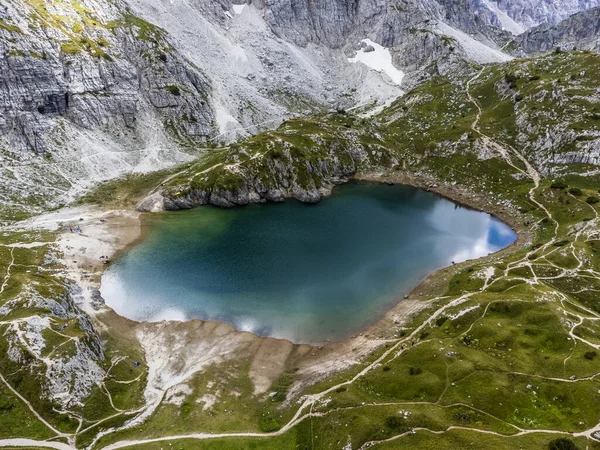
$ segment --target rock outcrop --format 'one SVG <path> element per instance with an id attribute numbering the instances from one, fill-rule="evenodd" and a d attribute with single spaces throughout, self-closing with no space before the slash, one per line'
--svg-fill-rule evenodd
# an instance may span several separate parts
<path id="1" fill-rule="evenodd" d="M 85 4 L 78 8 L 63 5 L 30 3 L 25 0 L 18 8 L 11 5 L 3 13 L 0 46 L 0 107 L 2 119 L 0 130 L 3 150 L 15 154 L 31 152 L 42 153 L 52 148 L 51 132 L 61 124 L 91 131 L 107 131 L 112 134 L 129 133 L 142 139 L 140 128 L 148 116 L 173 127 L 174 131 L 204 142 L 214 135 L 210 82 L 201 71 L 193 67 L 164 40 L 164 31 L 125 12 L 125 6 L 107 3 L 106 7 L 92 9 Z"/>
<path id="2" fill-rule="evenodd" d="M 533 0 L 497 0 L 494 2 L 490 0 L 484 2 L 492 5 L 496 4 L 500 10 L 505 11 L 509 17 L 521 25 L 525 30 L 543 24 L 553 26 L 566 19 L 572 15 L 595 7 L 600 6 L 600 0 L 543 0 L 537 1 Z"/>
<path id="3" fill-rule="evenodd" d="M 519 36 L 515 40 L 515 45 L 517 49 L 517 54 L 522 55 L 528 55 L 547 52 L 558 48 L 564 50 L 570 50 L 574 48 L 600 51 L 600 6 L 592 9 L 578 13 L 554 26 L 543 24 L 528 31 Z"/>

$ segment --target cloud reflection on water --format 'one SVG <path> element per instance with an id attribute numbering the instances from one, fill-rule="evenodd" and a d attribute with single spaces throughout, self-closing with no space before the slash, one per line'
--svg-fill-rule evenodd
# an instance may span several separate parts
<path id="1" fill-rule="evenodd" d="M 252 206 L 231 211 L 205 208 L 180 214 L 158 216 L 151 225 L 150 237 L 127 254 L 104 274 L 101 292 L 108 305 L 124 316 L 139 321 L 182 320 L 193 318 L 219 320 L 231 323 L 239 329 L 301 342 L 311 342 L 342 338 L 370 322 L 432 271 L 452 263 L 480 257 L 503 248 L 514 240 L 514 233 L 504 224 L 486 214 L 463 208 L 429 193 L 406 187 L 374 185 L 350 185 L 319 205 L 307 206 L 291 201 L 282 205 Z"/>

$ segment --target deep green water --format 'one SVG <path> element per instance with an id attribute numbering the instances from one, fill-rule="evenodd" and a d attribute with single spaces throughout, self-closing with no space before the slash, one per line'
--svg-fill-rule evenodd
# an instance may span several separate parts
<path id="1" fill-rule="evenodd" d="M 337 189 L 333 196 L 316 205 L 306 205 L 293 200 L 280 204 L 253 205 L 230 210 L 208 207 L 191 210 L 147 215 L 144 220 L 145 239 L 117 260 L 103 277 L 102 294 L 108 304 L 120 314 L 136 320 L 187 319 L 195 318 L 221 320 L 234 324 L 237 328 L 265 335 L 288 338 L 296 342 L 320 342 L 328 339 L 337 340 L 354 333 L 375 320 L 433 270 L 459 261 L 482 256 L 511 244 L 517 238 L 509 227 L 488 215 L 458 206 L 433 194 L 409 187 L 361 183 L 351 183 Z"/>

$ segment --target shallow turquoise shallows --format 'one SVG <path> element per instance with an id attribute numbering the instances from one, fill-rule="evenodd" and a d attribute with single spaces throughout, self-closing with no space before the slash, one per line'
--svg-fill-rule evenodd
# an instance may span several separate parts
<path id="1" fill-rule="evenodd" d="M 130 251 L 117 260 L 104 275 L 101 290 L 106 303 L 123 316 L 140 321 L 181 320 L 196 318 L 227 321 L 241 330 L 308 343 L 342 339 L 373 322 L 432 271 L 455 262 L 487 255 L 511 244 L 517 237 L 509 227 L 489 215 L 464 208 L 430 193 L 409 187 L 362 183 L 351 183 L 336 189 L 333 195 L 316 205 L 307 205 L 291 200 L 281 204 L 252 205 L 229 210 L 210 207 L 144 216 L 145 238 Z"/>

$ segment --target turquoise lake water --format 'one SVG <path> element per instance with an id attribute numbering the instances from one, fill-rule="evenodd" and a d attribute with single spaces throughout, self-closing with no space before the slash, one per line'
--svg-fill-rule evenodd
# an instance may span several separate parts
<path id="1" fill-rule="evenodd" d="M 308 343 L 342 339 L 373 322 L 435 269 L 500 250 L 515 241 L 516 235 L 507 225 L 486 214 L 461 207 L 443 198 L 411 187 L 364 183 L 350 183 L 336 189 L 332 196 L 315 205 L 308 205 L 292 200 L 279 204 L 252 205 L 234 209 L 203 207 L 192 210 L 151 214 L 144 217 L 145 238 L 115 262 L 103 276 L 101 292 L 107 304 L 123 316 L 140 321 L 207 319 L 229 322 L 241 330 Z"/>

